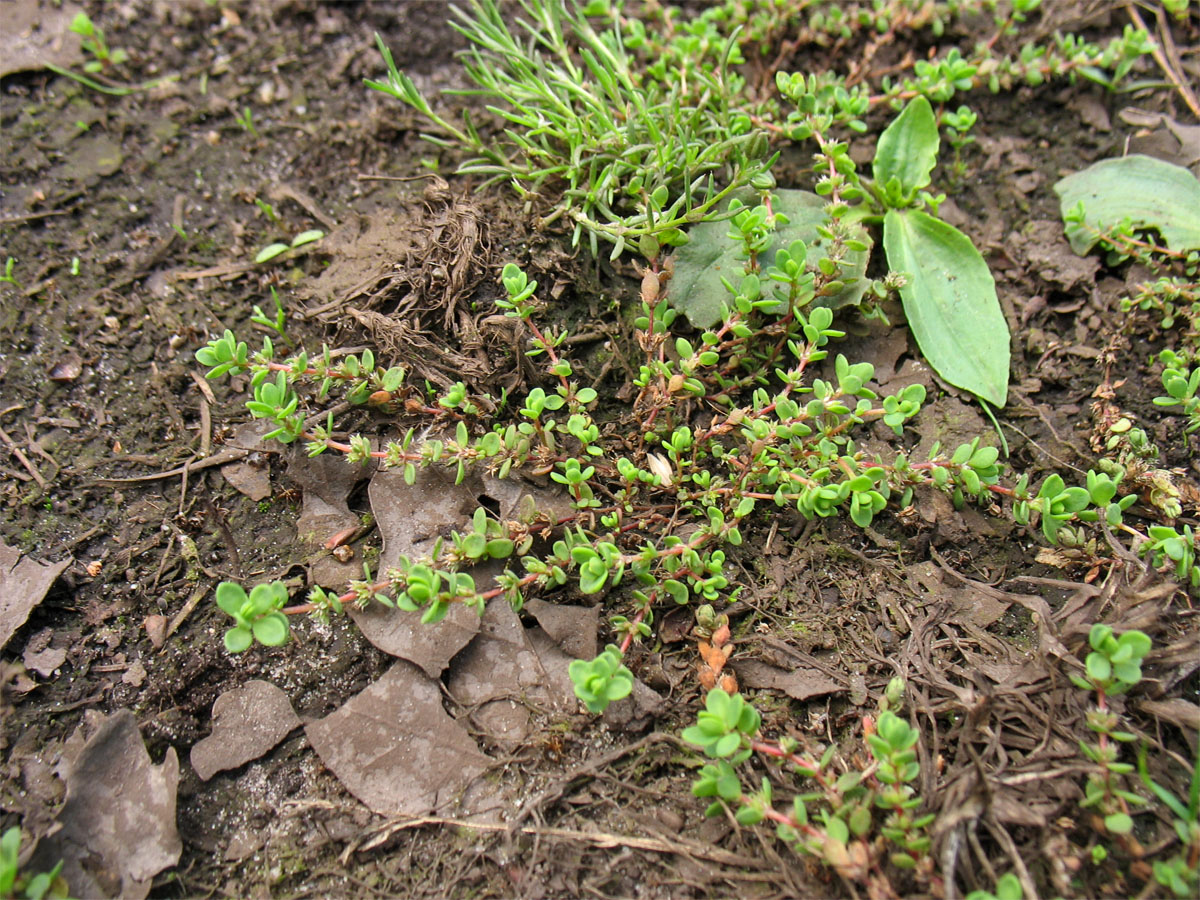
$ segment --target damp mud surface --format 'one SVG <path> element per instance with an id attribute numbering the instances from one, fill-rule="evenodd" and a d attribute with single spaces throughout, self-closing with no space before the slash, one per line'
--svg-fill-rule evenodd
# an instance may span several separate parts
<path id="1" fill-rule="evenodd" d="M 229 620 L 211 600 L 217 583 L 283 581 L 297 599 L 315 582 L 338 587 L 461 526 L 481 503 L 498 515 L 529 500 L 553 507 L 548 483 L 420 482 L 406 494 L 402 479 L 267 442 L 245 411 L 248 379 L 206 381 L 194 352 L 227 328 L 255 343 L 254 305 L 272 317 L 279 296 L 295 343 L 374 353 L 436 391 L 462 381 L 476 396 L 520 395 L 544 379 L 497 308 L 502 265 L 514 261 L 539 280 L 555 319 L 580 337 L 564 351 L 611 407 L 626 401 L 638 276 L 629 263 L 598 262 L 501 185 L 479 192 L 453 173 L 457 157 L 420 139 L 415 114 L 362 83 L 381 74 L 377 32 L 428 97 L 465 83 L 443 3 L 179 2 L 91 4 L 111 46 L 129 49 L 130 81 L 161 83 L 117 97 L 31 64 L 0 80 L 0 259 L 13 258 L 12 281 L 0 283 L 0 535 L 7 588 L 0 746 L 0 826 L 21 825 L 37 865 L 71 857 L 72 896 L 389 897 L 850 897 L 871 893 L 778 841 L 769 827 L 744 828 L 690 793 L 702 757 L 677 737 L 703 704 L 692 609 L 665 609 L 627 660 L 639 688 L 617 713 L 592 717 L 572 697 L 565 666 L 610 642 L 609 615 L 629 613 L 620 589 L 595 600 L 567 590 L 451 621 L 433 637 L 386 613 L 295 622 L 293 642 L 231 656 L 222 643 Z M 1127 551 L 1052 552 L 1035 531 L 931 492 L 903 515 L 883 514 L 867 529 L 783 511 L 752 526 L 728 564 L 741 591 L 718 604 L 733 627 L 732 667 L 773 733 L 865 763 L 861 728 L 893 676 L 907 679 L 910 720 L 921 726 L 922 808 L 946 823 L 935 846 L 958 840 L 958 895 L 1023 861 L 1036 883 L 1060 896 L 1129 896 L 1133 884 L 1088 870 L 1098 836 L 1080 809 L 1087 697 L 1066 679 L 1094 620 L 1146 630 L 1155 641 L 1147 686 L 1120 702 L 1130 728 L 1179 760 L 1196 752 L 1197 624 L 1186 592 Z M 1117 303 L 1146 272 L 1071 253 L 1051 186 L 1062 176 L 1130 148 L 1179 160 L 1188 152 L 1169 129 L 1131 126 L 1119 113 L 1131 105 L 1187 121 L 1167 87 L 1114 96 L 1083 80 L 969 98 L 980 118 L 956 175 L 942 169 L 943 217 L 972 237 L 991 267 L 1013 339 L 1011 400 L 996 416 L 1016 466 L 1039 481 L 1052 470 L 1081 477 L 1094 464 L 1092 407 L 1103 382 L 1157 444 L 1184 491 L 1183 523 L 1196 523 L 1197 439 L 1151 402 L 1163 391 L 1149 359 L 1171 340 L 1146 319 L 1130 322 Z M 993 433 L 972 398 L 941 385 L 911 426 L 916 451 Z M 896 306 L 891 329 L 844 314 L 846 355 L 902 380 L 917 358 Z M 1061 2 L 1054 23 L 1105 42 L 1126 24 L 1122 10 Z M 391 439 L 422 423 L 403 407 L 349 409 L 338 428 Z M 812 188 L 811 158 L 792 150 L 781 170 L 781 187 Z M 256 265 L 260 249 L 315 229 L 325 236 Z M 47 30 L 71 5 L 16 1 Z M 52 47 L 57 64 L 80 71 L 84 59 L 69 37 Z M 799 781 L 777 767 L 758 766 L 787 796 Z M 1171 765 L 1155 776 L 1186 797 L 1184 769 Z M 1194 17 L 1175 34 L 1184 48 L 1199 38 Z M 349 534 L 349 555 L 325 547 L 335 534 Z M 861 140 L 865 164 L 884 117 Z M 793 69 L 818 64 L 800 48 Z"/>

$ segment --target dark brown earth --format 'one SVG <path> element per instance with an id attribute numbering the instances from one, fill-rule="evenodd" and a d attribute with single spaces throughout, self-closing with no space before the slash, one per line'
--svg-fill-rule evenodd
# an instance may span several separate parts
<path id="1" fill-rule="evenodd" d="M 246 381 L 204 383 L 194 351 L 228 327 L 247 338 L 252 305 L 271 311 L 270 287 L 284 300 L 291 335 L 310 347 L 375 345 L 385 366 L 401 360 L 435 385 L 462 379 L 493 393 L 527 383 L 530 373 L 506 368 L 502 333 L 464 343 L 460 315 L 496 298 L 500 266 L 514 260 L 547 286 L 572 331 L 622 337 L 612 304 L 628 308 L 638 295 L 632 269 L 594 264 L 498 188 L 476 196 L 461 179 L 430 183 L 426 161 L 450 173 L 456 160 L 419 139 L 412 113 L 361 84 L 382 71 L 372 36 L 378 31 L 429 96 L 462 79 L 442 3 L 120 2 L 88 8 L 114 45 L 130 51 L 129 80 L 178 79 L 125 97 L 108 96 L 41 69 L 6 73 L 0 83 L 0 258 L 14 257 L 18 286 L 0 283 L 0 537 L 16 559 L 57 565 L 20 583 L 34 609 L 5 645 L 0 822 L 43 840 L 42 856 L 115 826 L 111 820 L 71 819 L 63 800 L 111 777 L 105 758 L 131 760 L 115 784 L 152 816 L 147 845 L 116 839 L 165 864 L 95 876 L 101 889 L 163 896 L 849 897 L 864 890 L 793 854 L 768 831 L 705 816 L 689 785 L 700 758 L 677 738 L 701 702 L 690 616 L 667 615 L 629 664 L 659 696 L 628 716 L 598 720 L 563 699 L 559 643 L 529 644 L 535 623 L 556 638 L 552 609 L 495 622 L 523 679 L 532 664 L 545 678 L 518 740 L 505 740 L 480 710 L 510 689 L 465 696 L 470 650 L 455 656 L 439 682 L 376 648 L 344 617 L 325 628 L 298 622 L 296 642 L 231 657 L 220 643 L 226 620 L 209 598 L 216 582 L 286 580 L 297 596 L 313 577 L 356 578 L 359 560 L 340 569 L 319 546 L 327 536 L 381 507 L 377 490 L 256 444 L 242 430 Z M 1124 702 L 1128 727 L 1182 761 L 1195 745 L 1197 627 L 1187 596 L 1127 554 L 1105 550 L 1098 569 L 1043 553 L 1039 538 L 983 511 L 955 512 L 931 494 L 910 517 L 886 516 L 869 529 L 783 517 L 750 534 L 735 563 L 734 668 L 764 717 L 764 732 L 840 744 L 848 759 L 861 754 L 861 724 L 894 674 L 908 678 L 914 721 L 922 727 L 923 807 L 942 816 L 937 848 L 962 841 L 957 890 L 986 887 L 1020 858 L 1044 893 L 1062 896 L 1127 896 L 1142 888 L 1135 860 L 1090 867 L 1097 837 L 1080 808 L 1085 699 L 1065 678 L 1093 620 L 1144 628 L 1156 639 L 1147 687 Z M 1187 117 L 1165 87 L 1116 96 L 1081 81 L 970 99 L 981 116 L 962 180 L 941 212 L 985 252 L 1014 336 L 1013 394 L 1000 420 L 1017 466 L 1033 474 L 1091 467 L 1089 405 L 1104 376 L 1100 351 L 1115 346 L 1116 403 L 1137 416 L 1188 485 L 1199 475 L 1196 441 L 1150 403 L 1161 387 L 1147 361 L 1165 340 L 1147 321 L 1127 322 L 1116 300 L 1146 273 L 1073 256 L 1063 236 L 1052 185 L 1060 176 L 1128 148 L 1166 153 L 1165 131 L 1143 136 L 1117 114 L 1130 105 Z M 434 734 L 428 760 L 478 772 L 497 803 L 472 826 L 440 800 L 420 806 L 394 771 L 386 787 L 348 790 L 330 763 L 359 740 L 329 715 L 385 676 L 431 692 L 436 718 L 411 727 L 407 741 Z M 198 744 L 213 731 L 216 698 L 247 685 L 275 731 L 216 773 Z M 968 398 L 942 394 L 914 422 L 921 445 L 957 443 L 991 428 Z M 910 353 L 905 333 L 851 320 L 847 353 L 894 374 Z M 571 350 L 581 369 L 615 395 L 624 377 L 596 339 Z M 269 267 L 250 264 L 259 248 L 317 227 L 330 237 Z M 1093 39 L 1107 40 L 1127 22 L 1117 11 L 1087 20 Z M 806 154 L 792 152 L 782 182 L 811 187 Z M 393 434 L 387 418 L 357 413 L 341 427 Z M 380 531 L 356 538 L 357 559 L 379 560 Z M 594 612 L 564 626 L 595 646 Z M 791 69 L 824 64 L 823 52 L 801 50 Z M 1177 765 L 1156 774 L 1184 796 Z M 1174 37 L 1184 47 L 1200 39 L 1194 21 Z M 1054 12 L 1058 27 L 1073 27 L 1066 3 Z M 235 120 L 249 107 L 257 136 Z M 241 468 L 204 464 L 222 453 Z M 1147 817 L 1144 839 L 1166 833 Z M 542 599 L 578 607 L 579 596 Z"/>

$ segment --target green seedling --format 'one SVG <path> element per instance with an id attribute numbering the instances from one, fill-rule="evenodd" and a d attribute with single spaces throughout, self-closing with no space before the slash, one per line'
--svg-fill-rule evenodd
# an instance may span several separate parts
<path id="1" fill-rule="evenodd" d="M 290 251 L 319 240 L 324 237 L 324 232 L 320 230 L 309 230 L 296 235 L 290 244 L 280 243 L 270 244 L 259 251 L 254 260 L 257 264 L 268 262 Z"/>
<path id="2" fill-rule="evenodd" d="M 21 872 L 19 858 L 22 835 L 20 827 L 13 826 L 0 835 L 0 898 L 24 898 L 28 900 L 58 900 L 69 897 L 68 887 L 61 873 L 63 865 L 62 860 L 48 872 L 31 874 Z"/>
<path id="3" fill-rule="evenodd" d="M 619 648 L 610 644 L 604 652 L 591 661 L 573 660 L 568 668 L 576 695 L 585 705 L 590 712 L 601 713 L 608 705 L 629 695 L 632 691 L 633 677 L 628 668 L 621 664 L 622 654 Z"/>
<path id="4" fill-rule="evenodd" d="M 883 243 L 909 323 L 925 357 L 944 379 L 999 407 L 1007 400 L 1009 348 L 1007 328 L 987 266 L 966 235 L 935 217 L 939 199 L 926 191 L 938 154 L 938 126 L 930 107 L 985 84 L 995 92 L 1017 80 L 1037 86 L 1050 76 L 1085 76 L 1113 88 L 1152 46 L 1146 33 L 1133 28 L 1103 49 L 1070 35 L 1057 35 L 1054 48 L 1027 44 L 1018 59 L 995 58 L 993 45 L 1018 31 L 1040 0 L 1017 0 L 991 39 L 965 58 L 956 47 L 943 58 L 913 62 L 913 77 L 886 81 L 875 97 L 867 85 L 848 86 L 836 76 L 775 73 L 778 91 L 796 107 L 782 129 L 762 128 L 762 112 L 780 113 L 775 97 L 755 109 L 743 95 L 746 83 L 737 73 L 746 45 L 777 29 L 770 8 L 749 14 L 731 1 L 701 15 L 681 37 L 664 44 L 640 22 L 605 1 L 581 7 L 570 0 L 522 0 L 524 42 L 510 31 L 493 0 L 473 0 L 469 11 L 456 10 L 458 28 L 471 42 L 466 71 L 480 94 L 495 101 L 489 110 L 506 121 L 507 144 L 484 141 L 468 117 L 460 128 L 437 113 L 379 40 L 388 78 L 366 83 L 412 106 L 447 137 L 425 135 L 436 144 L 456 143 L 475 155 L 458 170 L 513 184 L 523 197 L 544 196 L 549 183 L 566 184 L 545 222 L 566 218 L 577 243 L 585 234 L 594 254 L 601 239 L 612 244 L 613 259 L 629 247 L 653 260 L 663 246 L 684 244 L 687 227 L 734 212 L 723 199 L 744 188 L 770 189 L 771 131 L 793 140 L 818 139 L 818 193 L 829 199 L 829 216 L 838 221 L 859 200 L 854 216 L 882 216 Z M 835 124 L 864 131 L 863 117 L 876 102 L 915 96 L 880 140 L 871 181 L 859 178 L 844 144 L 824 137 Z M 883 10 L 843 18 L 836 8 L 813 10 L 808 27 L 846 41 L 855 27 L 886 32 L 896 26 Z M 940 115 L 957 155 L 976 119 L 968 106 Z M 711 302 L 693 323 L 705 328 L 717 317 Z M 945 25 L 939 14 L 933 18 L 936 35 Z M 580 63 L 573 62 L 572 45 L 579 47 Z"/>
<path id="5" fill-rule="evenodd" d="M 128 58 L 127 52 L 121 49 L 109 50 L 103 30 L 94 24 L 85 12 L 80 12 L 75 15 L 68 29 L 83 38 L 81 47 L 95 58 L 84 64 L 85 71 L 94 74 L 123 64 Z"/>
<path id="6" fill-rule="evenodd" d="M 696 797 L 712 799 L 706 814 L 713 817 L 731 808 L 738 823 L 749 826 L 768 820 L 775 824 L 778 836 L 800 853 L 813 856 L 849 878 L 859 879 L 878 866 L 881 847 L 871 845 L 874 833 L 888 844 L 887 860 L 900 871 L 915 869 L 927 855 L 932 842 L 927 832 L 935 817 L 915 814 L 922 802 L 914 787 L 920 771 L 915 748 L 921 734 L 888 708 L 882 711 L 864 740 L 874 762 L 866 771 L 849 770 L 837 777 L 830 772 L 835 749 L 831 747 L 819 760 L 797 754 L 795 740 L 765 741 L 760 738 L 761 716 L 744 698 L 718 688 L 710 691 L 696 724 L 682 732 L 682 739 L 700 748 L 714 762 L 703 765 L 692 788 Z M 774 806 L 772 781 L 764 777 L 759 791 L 745 791 L 737 770 L 755 754 L 787 766 L 815 783 L 816 791 L 797 793 L 784 811 Z M 889 691 L 889 706 L 901 706 L 902 682 L 899 691 Z"/>
<path id="7" fill-rule="evenodd" d="M 1152 867 L 1155 880 L 1179 898 L 1194 897 L 1200 889 L 1200 747 L 1196 752 L 1185 802 L 1152 779 L 1148 771 L 1145 747 L 1138 759 L 1139 774 L 1143 783 L 1173 816 L 1172 827 L 1181 849 L 1165 860 L 1154 860 Z"/>
<path id="8" fill-rule="evenodd" d="M 1160 353 L 1158 360 L 1164 367 L 1160 378 L 1167 395 L 1154 398 L 1154 405 L 1168 408 L 1180 406 L 1182 413 L 1189 419 L 1184 434 L 1190 434 L 1200 430 L 1200 364 L 1193 369 L 1184 357 L 1174 351 L 1167 349 Z"/>
<path id="9" fill-rule="evenodd" d="M 119 84 L 107 79 L 113 70 L 128 61 L 128 53 L 122 49 L 110 49 L 103 31 L 83 12 L 78 12 L 68 28 L 83 38 L 81 48 L 93 57 L 83 65 L 86 74 L 81 74 L 48 61 L 43 63 L 45 68 L 57 74 L 71 79 L 96 92 L 111 96 L 127 96 L 141 91 L 152 90 L 160 85 L 181 79 L 180 74 L 172 74 L 137 84 Z"/>
<path id="10" fill-rule="evenodd" d="M 248 595 L 241 586 L 233 582 L 223 582 L 217 588 L 215 595 L 217 605 L 235 621 L 235 625 L 225 632 L 224 643 L 230 653 L 242 653 L 256 641 L 266 646 L 280 646 L 287 641 L 290 631 L 287 617 L 281 611 L 288 599 L 286 587 L 280 582 L 256 585 Z"/>
<path id="11" fill-rule="evenodd" d="M 278 215 L 272 204 L 256 197 L 254 202 L 259 209 L 267 218 L 271 223 L 277 223 L 279 219 Z"/>
<path id="12" fill-rule="evenodd" d="M 286 333 L 286 314 L 276 288 L 272 285 L 270 291 L 275 309 L 274 317 L 269 317 L 262 309 L 260 305 L 254 305 L 251 321 L 275 332 L 289 347 L 293 346 L 291 340 Z"/>
<path id="13" fill-rule="evenodd" d="M 973 891 L 967 894 L 966 900 L 1023 900 L 1024 894 L 1018 877 L 1013 873 L 1009 872 L 998 879 L 994 891 L 980 890 Z"/>
<path id="14" fill-rule="evenodd" d="M 235 122 L 257 140 L 260 136 L 253 120 L 253 112 L 249 106 L 245 106 L 240 114 L 235 113 Z"/>
<path id="15" fill-rule="evenodd" d="M 11 256 L 6 258 L 3 275 L 0 278 L 0 283 L 8 283 L 13 285 L 16 289 L 21 290 L 21 286 L 14 274 L 16 260 Z"/>

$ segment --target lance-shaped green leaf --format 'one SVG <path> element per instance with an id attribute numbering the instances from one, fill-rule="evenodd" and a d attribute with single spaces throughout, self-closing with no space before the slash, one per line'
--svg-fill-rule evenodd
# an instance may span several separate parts
<path id="1" fill-rule="evenodd" d="M 1119 225 L 1127 219 L 1137 228 L 1152 228 L 1157 230 L 1168 248 L 1174 251 L 1200 250 L 1200 180 L 1185 168 L 1143 155 L 1133 155 L 1102 161 L 1060 180 L 1053 188 L 1060 198 L 1061 211 L 1064 219 L 1082 203 L 1085 228 L 1068 228 L 1067 234 L 1074 252 L 1085 255 L 1098 240 L 1098 233 Z"/>
<path id="2" fill-rule="evenodd" d="M 929 102 L 925 97 L 913 99 L 880 136 L 873 163 L 873 175 L 878 186 L 884 191 L 889 205 L 909 205 L 918 191 L 929 185 L 931 172 L 936 164 L 940 141 L 936 121 Z M 894 178 L 896 183 L 889 187 Z"/>
<path id="3" fill-rule="evenodd" d="M 926 360 L 943 379 L 1001 408 L 1006 402 L 1010 362 L 1009 331 L 997 298 L 994 280 L 982 256 L 966 236 L 953 227 L 919 210 L 888 210 L 884 223 L 884 246 L 890 270 L 908 274 L 908 283 L 900 292 L 908 323 Z"/>

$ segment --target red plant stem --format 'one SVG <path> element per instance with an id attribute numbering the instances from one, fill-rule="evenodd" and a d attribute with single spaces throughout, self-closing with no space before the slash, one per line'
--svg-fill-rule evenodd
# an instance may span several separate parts
<path id="1" fill-rule="evenodd" d="M 679 544 L 667 549 L 657 551 L 656 556 L 658 560 L 681 555 L 688 550 L 700 547 L 712 537 L 710 533 L 701 531 L 686 544 Z M 314 603 L 305 603 L 287 607 L 281 610 L 285 615 L 295 615 L 311 613 L 318 608 Z M 505 593 L 509 588 L 498 587 L 475 594 L 486 602 Z M 536 582 L 541 576 L 537 573 L 531 573 L 518 580 L 513 587 L 519 589 Z M 368 589 L 369 594 L 384 591 L 392 585 L 391 578 L 373 583 Z M 347 604 L 354 602 L 359 596 L 358 591 L 348 591 L 337 598 L 340 603 Z M 642 554 L 625 554 L 618 558 L 621 565 L 629 565 Z M 644 617 L 649 604 L 645 604 L 635 620 L 635 624 L 640 622 Z M 690 574 L 684 569 L 679 574 Z"/>
<path id="2" fill-rule="evenodd" d="M 287 615 L 298 615 L 314 612 L 318 607 L 312 603 L 306 603 L 284 608 L 280 611 Z M 487 601 L 503 594 L 507 589 L 502 587 L 498 587 L 487 591 L 479 593 L 478 596 Z M 337 598 L 340 603 L 344 605 L 354 602 L 359 596 L 358 591 L 348 591 Z M 383 591 L 390 587 L 392 583 L 390 579 L 373 583 L 369 588 L 370 593 Z M 531 573 L 518 581 L 515 587 L 520 588 L 532 583 L 538 579 L 539 575 Z"/>
<path id="3" fill-rule="evenodd" d="M 751 749 L 762 754 L 785 761 L 797 767 L 808 776 L 819 779 L 822 774 L 821 768 L 817 763 L 786 751 L 778 745 L 757 741 L 751 741 Z"/>
<path id="4" fill-rule="evenodd" d="M 545 351 L 552 366 L 557 364 L 560 360 L 551 342 L 547 340 L 541 331 L 533 321 L 531 317 L 522 320 L 531 331 L 535 339 Z M 559 380 L 564 389 L 569 389 L 569 384 L 565 376 L 559 375 Z"/>
<path id="5" fill-rule="evenodd" d="M 637 628 L 643 620 L 650 605 L 651 601 L 647 601 L 638 611 L 631 623 L 631 627 L 626 634 L 619 648 L 622 656 L 627 652 L 633 641 Z"/>

